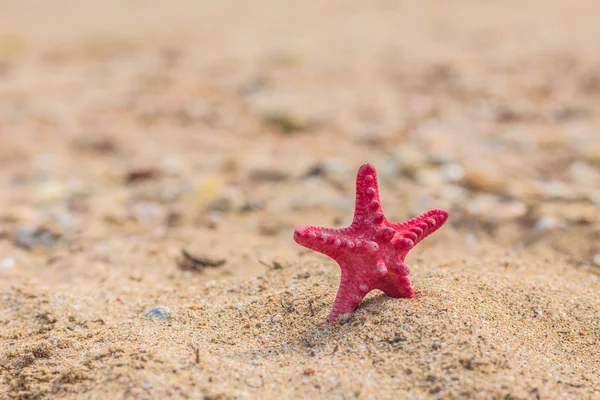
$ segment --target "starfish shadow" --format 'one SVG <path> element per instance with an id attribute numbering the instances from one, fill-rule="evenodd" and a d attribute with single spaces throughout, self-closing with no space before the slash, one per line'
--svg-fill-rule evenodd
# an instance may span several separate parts
<path id="1" fill-rule="evenodd" d="M 378 292 L 378 293 L 362 301 L 361 303 L 355 312 L 363 308 L 363 312 L 369 310 L 376 312 L 382 308 L 384 303 L 390 300 L 398 300 L 389 296 L 382 292 Z"/>
<path id="2" fill-rule="evenodd" d="M 426 297 L 426 293 L 423 293 L 419 291 L 415 291 L 416 298 L 397 298 L 389 296 L 379 290 L 378 293 L 362 301 L 361 303 L 355 311 L 355 313 L 359 312 L 362 316 L 366 317 L 370 314 L 378 314 L 380 310 L 385 309 L 385 303 L 392 301 L 394 302 L 403 301 L 414 301 Z"/>

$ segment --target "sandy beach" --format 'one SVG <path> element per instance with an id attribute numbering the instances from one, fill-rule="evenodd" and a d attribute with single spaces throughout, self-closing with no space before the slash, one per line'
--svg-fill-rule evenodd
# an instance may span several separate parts
<path id="1" fill-rule="evenodd" d="M 592 1 L 533 0 L 525 2 L 353 1 L 118 1 L 0 0 L 0 399 L 600 399 L 600 56 L 598 50 L 600 3 Z M 294 243 L 293 231 L 298 224 L 342 228 L 353 221 L 356 170 L 365 163 L 376 165 L 383 210 L 390 221 L 400 222 L 433 208 L 447 209 L 451 216 L 443 227 L 415 247 L 406 258 L 416 299 L 393 299 L 378 291 L 370 292 L 354 314 L 326 323 L 341 279 L 336 261 Z"/>

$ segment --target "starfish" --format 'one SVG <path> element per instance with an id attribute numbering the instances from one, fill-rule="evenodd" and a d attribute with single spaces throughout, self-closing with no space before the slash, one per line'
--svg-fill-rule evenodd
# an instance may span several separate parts
<path id="1" fill-rule="evenodd" d="M 294 232 L 294 239 L 298 244 L 326 255 L 335 260 L 341 268 L 341 282 L 327 322 L 334 323 L 340 314 L 352 313 L 370 290 L 379 289 L 392 298 L 416 298 L 407 276 L 410 268 L 404 263 L 406 255 L 418 243 L 441 227 L 448 219 L 448 212 L 441 209 L 434 209 L 401 223 L 390 223 L 383 214 L 379 198 L 377 177 L 375 167 L 370 164 L 364 164 L 358 170 L 356 182 L 356 199 L 354 217 L 350 226 L 342 229 L 325 228 L 316 226 L 297 226 Z"/>

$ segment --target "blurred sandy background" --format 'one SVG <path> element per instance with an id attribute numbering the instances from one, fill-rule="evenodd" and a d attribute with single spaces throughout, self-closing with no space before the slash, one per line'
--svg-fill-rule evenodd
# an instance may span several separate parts
<path id="1" fill-rule="evenodd" d="M 590 1 L 303 1 L 116 1 L 0 0 L 0 398 L 205 398 L 370 398 L 592 399 L 600 397 L 600 107 L 599 2 Z M 352 220 L 355 170 L 367 161 L 378 168 L 383 209 L 393 222 L 438 207 L 451 211 L 449 223 L 408 254 L 417 300 L 390 299 L 374 291 L 351 318 L 332 326 L 325 323 L 337 289 L 339 269 L 333 261 L 295 245 L 291 234 L 295 225 L 345 226 Z"/>

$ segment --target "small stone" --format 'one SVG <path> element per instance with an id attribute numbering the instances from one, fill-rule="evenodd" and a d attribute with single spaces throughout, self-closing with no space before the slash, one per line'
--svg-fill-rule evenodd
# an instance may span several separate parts
<path id="1" fill-rule="evenodd" d="M 282 111 L 269 112 L 263 116 L 263 120 L 266 124 L 274 127 L 285 134 L 290 134 L 309 130 L 315 125 L 315 122 L 308 121 L 288 112 Z"/>
<path id="2" fill-rule="evenodd" d="M 79 225 L 80 227 L 81 222 L 79 218 L 69 213 L 65 212 L 66 213 L 60 213 L 56 218 L 61 230 L 65 232 L 71 232 L 75 230 Z"/>
<path id="3" fill-rule="evenodd" d="M 590 146 L 585 146 L 582 150 L 582 155 L 586 161 L 596 164 L 600 163 L 600 143 L 598 143 L 598 144 Z"/>
<path id="4" fill-rule="evenodd" d="M 240 211 L 247 203 L 238 189 L 234 187 L 227 187 L 222 191 L 221 195 L 217 198 L 208 203 L 207 209 L 211 211 L 216 211 L 224 213 L 228 213 L 234 211 Z"/>
<path id="5" fill-rule="evenodd" d="M 468 193 L 467 189 L 453 184 L 448 184 L 450 185 L 445 185 L 440 188 L 440 196 L 444 199 L 452 203 L 457 204 L 465 203 L 465 199 L 467 198 Z"/>
<path id="6" fill-rule="evenodd" d="M 13 222 L 32 223 L 38 218 L 38 211 L 31 207 L 22 205 L 16 205 L 8 210 L 5 218 L 9 221 Z"/>
<path id="7" fill-rule="evenodd" d="M 600 221 L 600 215 L 597 210 L 597 206 L 595 204 L 585 203 L 570 203 L 566 204 L 554 203 L 542 203 L 535 207 L 534 215 L 539 216 L 544 216 L 546 215 L 561 219 L 570 223 L 587 223 L 585 224 L 595 223 Z"/>
<path id="8" fill-rule="evenodd" d="M 548 181 L 540 182 L 540 190 L 543 196 L 547 198 L 564 199 L 569 199 L 571 196 L 571 192 L 565 183 L 557 181 L 551 180 L 553 181 Z"/>
<path id="9" fill-rule="evenodd" d="M 289 177 L 289 175 L 283 171 L 275 169 L 256 169 L 249 172 L 249 180 L 256 182 L 281 182 L 287 180 Z"/>
<path id="10" fill-rule="evenodd" d="M 421 185 L 431 187 L 437 187 L 441 186 L 444 182 L 444 178 L 442 174 L 438 169 L 432 168 L 424 168 L 419 170 L 415 173 L 416 181 Z"/>
<path id="11" fill-rule="evenodd" d="M 464 184 L 469 188 L 480 191 L 487 192 L 498 192 L 504 187 L 504 182 L 498 177 L 490 173 L 484 171 L 472 169 L 465 170 L 465 172 L 463 180 Z"/>
<path id="12" fill-rule="evenodd" d="M 394 156 L 397 160 L 400 171 L 403 175 L 412 177 L 416 174 L 419 169 L 425 168 L 428 164 L 428 160 L 426 155 L 422 152 L 413 147 L 403 146 L 395 152 Z"/>
<path id="13" fill-rule="evenodd" d="M 153 166 L 148 166 L 146 167 L 140 167 L 129 170 L 125 175 L 124 180 L 125 184 L 132 184 L 145 181 L 157 179 L 162 175 L 163 171 L 157 167 Z"/>
<path id="14" fill-rule="evenodd" d="M 166 215 L 166 211 L 164 207 L 158 203 L 148 202 L 139 202 L 130 206 L 127 210 L 127 216 L 133 220 L 141 223 L 149 221 L 160 221 L 164 220 Z"/>
<path id="15" fill-rule="evenodd" d="M 14 236 L 14 243 L 19 247 L 29 250 L 33 250 L 42 248 L 47 250 L 55 247 L 60 239 L 61 235 L 58 233 L 44 227 L 38 227 L 27 225 L 22 225 L 16 229 Z"/>
<path id="16" fill-rule="evenodd" d="M 264 210 L 263 209 L 265 208 L 265 203 L 261 200 L 245 200 L 243 204 L 241 206 L 237 211 L 241 213 L 247 213 Z"/>
<path id="17" fill-rule="evenodd" d="M 116 142 L 112 137 L 101 134 L 99 135 L 87 135 L 79 137 L 74 138 L 71 143 L 74 148 L 81 151 L 103 154 L 116 153 L 118 150 L 118 146 Z"/>
<path id="18" fill-rule="evenodd" d="M 476 244 L 477 243 L 477 239 L 475 235 L 474 234 L 469 232 L 469 233 L 466 234 L 464 238 L 464 241 L 467 246 L 472 246 Z"/>
<path id="19" fill-rule="evenodd" d="M 577 161 L 570 165 L 569 169 L 569 173 L 573 182 L 583 185 L 589 185 L 594 183 L 600 181 L 600 173 L 594 168 L 585 162 Z"/>
<path id="20" fill-rule="evenodd" d="M 158 320 L 168 320 L 171 318 L 169 314 L 169 310 L 165 307 L 159 306 L 160 307 L 153 308 L 148 310 L 141 315 L 145 317 L 150 317 L 154 318 Z"/>
<path id="21" fill-rule="evenodd" d="M 51 180 L 43 182 L 36 187 L 34 195 L 37 200 L 44 202 L 49 202 L 61 199 L 66 197 L 67 193 L 67 189 L 63 183 L 56 181 Z"/>
<path id="22" fill-rule="evenodd" d="M 225 183 L 219 178 L 214 177 L 205 180 L 183 196 L 182 199 L 185 202 L 191 203 L 196 206 L 201 207 L 205 206 L 220 197 L 225 187 Z"/>
<path id="23" fill-rule="evenodd" d="M 5 258 L 0 260 L 0 269 L 13 269 L 16 264 L 14 258 L 10 257 Z"/>
<path id="24" fill-rule="evenodd" d="M 553 216 L 552 216 L 544 215 L 546 216 L 541 216 L 537 221 L 535 225 L 535 229 L 540 231 L 544 231 L 551 230 L 564 225 L 563 221 Z"/>
<path id="25" fill-rule="evenodd" d="M 226 263 L 226 259 L 195 255 L 191 253 L 185 249 L 181 249 L 181 257 L 176 260 L 177 264 L 179 268 L 185 271 L 194 271 L 198 272 L 203 270 L 206 268 L 214 268 L 222 266 Z"/>
<path id="26" fill-rule="evenodd" d="M 507 219 L 517 219 L 523 217 L 527 213 L 528 209 L 527 205 L 525 203 L 518 201 L 514 201 L 509 203 L 508 203 L 504 209 L 505 214 L 503 215 Z"/>
<path id="27" fill-rule="evenodd" d="M 401 335 L 397 335 L 389 339 L 387 339 L 388 343 L 393 344 L 407 341 L 407 338 Z"/>
<path id="28" fill-rule="evenodd" d="M 284 228 L 280 221 L 269 219 L 265 219 L 260 221 L 259 222 L 257 228 L 259 234 L 263 236 L 274 236 L 278 234 Z"/>
<path id="29" fill-rule="evenodd" d="M 600 253 L 598 253 L 594 255 L 593 260 L 593 261 L 595 265 L 600 267 Z"/>
<path id="30" fill-rule="evenodd" d="M 521 200 L 525 200 L 542 197 L 544 196 L 542 192 L 541 185 L 539 182 L 532 182 L 528 180 L 521 181 L 512 181 L 507 184 L 506 193 L 510 197 Z"/>
<path id="31" fill-rule="evenodd" d="M 309 166 L 303 176 L 304 179 L 317 178 L 323 178 L 329 181 L 336 182 L 342 182 L 353 173 L 353 172 L 348 163 L 340 159 L 332 158 L 324 161 L 320 161 Z"/>
<path id="32" fill-rule="evenodd" d="M 275 323 L 282 321 L 283 317 L 281 315 L 277 314 L 278 315 L 273 316 L 271 320 L 274 324 Z"/>
<path id="33" fill-rule="evenodd" d="M 505 201 L 501 198 L 497 196 L 486 194 L 480 194 L 470 201 L 466 207 L 472 215 L 475 215 L 483 217 L 487 220 L 496 222 L 501 221 L 508 221 L 518 219 L 522 217 L 527 213 L 528 209 L 527 205 L 525 203 L 518 201 Z"/>
<path id="34" fill-rule="evenodd" d="M 588 193 L 588 198 L 592 203 L 596 204 L 600 204 L 600 190 L 592 190 L 592 191 Z"/>
<path id="35" fill-rule="evenodd" d="M 166 174 L 172 174 L 170 175 L 176 174 L 181 172 L 182 168 L 182 164 L 180 159 L 175 155 L 170 155 L 163 158 L 160 169 Z"/>
<path id="36" fill-rule="evenodd" d="M 296 276 L 297 279 L 308 279 L 310 276 L 310 272 L 308 271 L 303 271 L 299 273 Z"/>
<path id="37" fill-rule="evenodd" d="M 448 182 L 457 182 L 463 179 L 465 175 L 465 171 L 463 167 L 457 164 L 449 164 L 442 167 L 441 170 L 442 177 Z"/>

